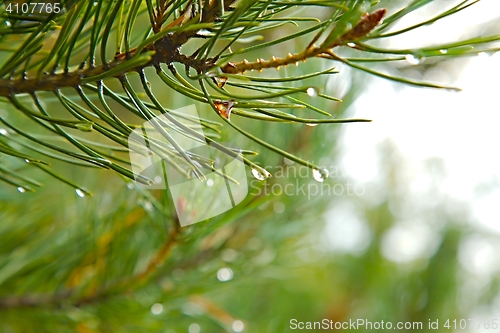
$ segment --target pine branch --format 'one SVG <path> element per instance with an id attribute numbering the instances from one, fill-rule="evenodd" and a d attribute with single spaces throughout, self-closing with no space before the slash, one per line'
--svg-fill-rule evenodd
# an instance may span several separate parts
<path id="1" fill-rule="evenodd" d="M 282 67 L 285 67 L 292 64 L 298 65 L 299 62 L 304 62 L 308 59 L 320 56 L 325 53 L 338 46 L 344 45 L 348 43 L 353 42 L 365 36 L 373 30 L 382 20 L 386 13 L 386 9 L 380 9 L 370 14 L 365 14 L 356 26 L 332 42 L 318 46 L 311 45 L 305 50 L 300 53 L 293 54 L 289 53 L 287 57 L 283 58 L 279 58 L 273 57 L 272 60 L 266 61 L 259 59 L 255 62 L 249 62 L 245 60 L 239 63 L 229 62 L 221 68 L 222 73 L 236 74 L 241 73 L 245 74 L 246 70 L 256 70 L 260 71 L 271 68 L 278 70 Z"/>
<path id="2" fill-rule="evenodd" d="M 107 100 L 113 100 L 145 121 L 151 121 L 159 111 L 167 116 L 169 122 L 163 121 L 155 127 L 172 146 L 167 147 L 155 142 L 153 152 L 189 178 L 192 173 L 203 180 L 202 172 L 184 150 L 172 140 L 165 128 L 173 126 L 187 137 L 212 143 L 218 150 L 233 156 L 234 152 L 218 143 L 216 138 L 220 130 L 203 120 L 201 124 L 208 132 L 202 137 L 183 122 L 182 116 L 162 106 L 149 88 L 144 69 L 154 67 L 158 77 L 173 91 L 193 100 L 209 105 L 222 120 L 248 138 L 262 146 L 312 169 L 321 170 L 320 166 L 296 156 L 253 135 L 230 120 L 231 115 L 264 121 L 314 124 L 331 123 L 367 122 L 367 119 L 327 119 L 300 117 L 285 109 L 307 109 L 327 116 L 331 113 L 305 102 L 299 95 L 316 95 L 321 99 L 341 101 L 309 85 L 300 87 L 286 86 L 286 82 L 299 81 L 330 74 L 334 71 L 311 73 L 300 78 L 268 78 L 247 76 L 245 71 L 281 68 L 316 58 L 338 61 L 351 67 L 385 79 L 418 86 L 454 89 L 441 84 L 415 81 L 386 73 L 376 68 L 362 66 L 356 63 L 362 61 L 393 63 L 404 59 L 391 54 L 417 55 L 424 57 L 452 57 L 475 54 L 460 47 L 466 46 L 481 47 L 480 51 L 497 50 L 491 44 L 500 40 L 499 36 L 483 37 L 416 50 L 392 50 L 375 47 L 367 42 L 392 35 L 384 32 L 390 25 L 424 4 L 419 2 L 411 4 L 382 23 L 386 9 L 371 10 L 372 4 L 369 0 L 336 3 L 297 1 L 283 2 L 270 0 L 237 2 L 233 0 L 187 1 L 142 1 L 135 0 L 126 8 L 123 0 L 111 2 L 84 0 L 70 7 L 67 13 L 32 17 L 40 26 L 26 30 L 22 16 L 7 16 L 13 33 L 0 36 L 0 42 L 18 34 L 24 36 L 11 53 L 7 63 L 0 67 L 0 97 L 37 124 L 69 142 L 82 153 L 76 152 L 39 140 L 1 117 L 0 121 L 6 125 L 5 133 L 17 133 L 16 138 L 0 133 L 1 151 L 14 157 L 38 163 L 42 158 L 14 150 L 12 144 L 19 139 L 26 148 L 27 140 L 38 146 L 37 153 L 76 163 L 75 158 L 147 184 L 154 181 L 133 173 L 125 159 L 96 148 L 96 142 L 77 139 L 62 127 L 76 128 L 82 131 L 96 131 L 127 150 L 129 136 L 139 124 L 125 124 L 109 106 Z M 275 40 L 256 44 L 233 53 L 230 47 L 245 38 L 253 38 L 264 29 L 278 29 L 286 22 L 300 22 L 301 18 L 286 16 L 293 8 L 312 5 L 333 9 L 331 17 L 312 26 Z M 274 46 L 294 38 L 301 38 L 310 32 L 315 34 L 304 50 L 281 57 L 273 56 L 268 60 L 229 60 L 251 52 Z M 75 120 L 65 120 L 51 116 L 39 101 L 43 92 L 52 92 L 62 106 Z M 399 31 L 397 35 L 440 20 L 465 9 L 476 2 L 467 0 L 422 23 Z M 147 13 L 150 25 L 143 38 L 136 42 L 132 38 L 137 18 Z M 134 73 L 139 73 L 145 94 L 152 103 L 145 102 L 127 82 Z M 32 190 L 22 179 L 11 179 L 12 170 L 2 167 L 8 172 L 1 179 L 20 190 Z M 333 51 L 346 46 L 367 56 L 347 59 Z M 182 53 L 189 41 L 202 36 L 204 41 L 192 55 Z M 116 54 L 111 60 L 105 55 L 112 32 L 117 34 Z M 124 95 L 110 89 L 104 83 L 111 78 L 118 79 L 122 84 Z M 243 162 L 265 178 L 271 174 L 244 156 Z M 35 102 L 36 111 L 16 96 L 28 93 Z M 54 34 L 56 38 L 52 49 L 46 49 L 46 43 Z M 61 181 L 65 178 L 46 168 L 42 169 Z M 63 88 L 72 88 L 79 96 L 68 96 Z M 41 145 L 66 156 L 58 156 L 41 149 Z M 96 105 L 89 94 L 96 94 L 103 107 Z M 379 59 L 369 57 L 371 53 L 387 56 Z M 237 94 L 234 88 L 247 90 L 248 94 Z M 185 76 L 179 73 L 176 65 L 185 68 Z M 101 62 L 96 66 L 96 54 L 99 49 Z M 83 190 L 69 181 L 65 181 L 79 191 Z M 83 102 L 83 106 L 76 102 L 73 97 Z M 224 47 L 220 42 L 226 40 Z"/>

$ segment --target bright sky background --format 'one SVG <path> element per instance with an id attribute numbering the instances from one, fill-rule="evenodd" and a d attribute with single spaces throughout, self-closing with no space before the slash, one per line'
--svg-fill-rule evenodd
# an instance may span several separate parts
<path id="1" fill-rule="evenodd" d="M 402 264 L 433 255 L 440 241 L 439 226 L 417 213 L 419 209 L 442 205 L 442 194 L 452 198 L 458 207 L 471 212 L 468 222 L 470 230 L 460 244 L 458 260 L 467 275 L 459 297 L 464 308 L 477 299 L 493 274 L 500 272 L 500 113 L 500 51 L 493 55 L 481 54 L 477 57 L 462 59 L 444 67 L 444 71 L 429 71 L 420 79 L 440 82 L 461 88 L 461 92 L 411 87 L 392 83 L 378 78 L 370 81 L 364 93 L 350 108 L 349 116 L 373 119 L 373 123 L 348 125 L 340 142 L 344 152 L 340 163 L 348 178 L 372 188 L 372 193 L 367 193 L 366 199 L 377 201 L 376 184 L 380 183 L 378 145 L 389 139 L 404 158 L 403 171 L 413 199 L 408 213 L 404 210 L 395 218 L 398 222 L 383 235 L 380 250 L 388 260 Z M 481 24 L 500 18 L 500 0 L 482 0 L 471 7 L 436 24 L 419 29 L 403 38 L 391 39 L 391 47 L 403 49 L 459 40 L 468 37 L 500 34 L 500 23 L 493 32 L 481 30 Z M 333 200 L 331 211 L 325 214 L 326 232 L 323 236 L 324 244 L 333 251 L 356 253 L 363 252 L 372 237 L 369 226 L 354 204 L 346 200 Z M 424 162 L 431 158 L 442 160 L 445 171 L 437 185 L 437 191 L 429 192 L 432 181 Z M 469 318 L 481 319 L 498 318 L 500 314 L 500 296 L 491 307 L 474 309 Z M 437 12 L 430 8 L 426 14 L 413 16 L 393 29 L 398 30 Z M 448 0 L 436 0 L 437 7 L 448 8 L 459 2 Z"/>
<path id="2" fill-rule="evenodd" d="M 443 160 L 446 173 L 439 185 L 439 191 L 470 207 L 473 215 L 470 223 L 473 228 L 498 236 L 500 232 L 500 155 L 498 146 L 500 142 L 500 52 L 493 55 L 482 54 L 478 57 L 463 59 L 445 67 L 445 71 L 429 71 L 420 80 L 437 81 L 464 89 L 459 92 L 397 85 L 382 79 L 371 80 L 363 95 L 357 100 L 350 111 L 350 116 L 373 119 L 372 123 L 347 126 L 340 145 L 345 151 L 340 163 L 349 177 L 360 183 L 376 183 L 378 178 L 378 165 L 377 146 L 389 138 L 404 156 L 409 185 L 413 193 L 425 192 L 429 185 L 429 175 L 424 167 L 426 159 L 437 158 Z M 480 29 L 480 25 L 500 16 L 500 0 L 482 0 L 471 7 L 436 24 L 418 29 L 402 38 L 391 38 L 391 47 L 402 49 L 453 41 L 473 36 L 498 34 L 500 30 L 486 32 Z M 431 255 L 438 240 L 432 237 L 433 232 L 424 221 L 403 221 L 386 233 L 381 251 L 388 259 L 398 262 L 409 262 L 419 257 Z M 355 252 L 361 250 L 369 240 L 369 231 L 352 206 L 342 203 L 333 206 L 331 213 L 324 215 L 328 222 L 328 237 L 334 247 Z M 472 270 L 480 270 L 500 263 L 492 260 L 500 245 L 493 242 L 491 246 L 479 246 L 486 240 L 479 238 L 464 245 L 468 249 L 462 257 L 463 264 Z M 414 14 L 393 30 L 398 30 L 437 13 L 437 9 L 450 8 L 458 1 L 437 1 L 435 6 Z M 432 202 L 436 198 L 428 197 L 427 201 Z M 395 247 L 399 249 L 399 254 L 394 252 Z"/>

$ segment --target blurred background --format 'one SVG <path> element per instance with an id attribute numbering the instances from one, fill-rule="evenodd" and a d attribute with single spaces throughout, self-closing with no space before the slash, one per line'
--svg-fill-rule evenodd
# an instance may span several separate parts
<path id="1" fill-rule="evenodd" d="M 255 160 L 275 176 L 263 182 L 251 178 L 249 169 L 250 196 L 235 209 L 212 219 L 185 228 L 173 247 L 163 245 L 172 229 L 172 202 L 167 192 L 143 190 L 109 172 L 55 163 L 54 169 L 94 193 L 84 197 L 44 173 L 31 174 L 46 185 L 35 193 L 22 193 L 2 184 L 0 190 L 0 329 L 4 332 L 291 332 L 290 319 L 308 323 L 326 318 L 338 322 L 360 319 L 376 322 L 422 322 L 426 331 L 428 320 L 440 322 L 439 332 L 492 332 L 483 322 L 500 318 L 500 218 L 496 208 L 500 202 L 500 159 L 495 149 L 500 137 L 496 127 L 500 118 L 497 90 L 500 67 L 500 54 L 483 53 L 471 58 L 433 60 L 413 56 L 386 69 L 409 78 L 444 83 L 461 88 L 461 92 L 410 87 L 373 77 L 327 60 L 315 60 L 268 75 L 300 75 L 336 66 L 340 73 L 308 81 L 344 102 L 317 100 L 311 95 L 309 101 L 339 117 L 373 118 L 373 123 L 310 126 L 273 123 L 236 118 L 230 118 L 259 137 L 329 169 L 331 177 L 321 184 L 315 181 L 312 173 L 226 129 L 222 141 L 235 142 L 241 147 L 260 151 Z M 381 42 L 385 48 L 414 48 L 481 35 L 500 34 L 497 0 L 482 0 L 471 7 L 437 23 Z M 436 1 L 408 16 L 392 29 L 397 30 L 432 16 L 459 1 Z M 166 107 L 175 108 L 193 103 L 168 90 L 163 83 L 151 76 L 151 84 Z M 306 38 L 270 48 L 266 57 L 283 53 L 284 48 L 301 50 L 308 42 Z M 23 119 L 2 103 L 1 115 L 16 123 Z M 402 1 L 384 2 L 391 14 L 403 5 Z M 155 261 L 159 248 L 169 252 L 164 261 Z M 199 113 L 211 118 L 211 110 L 197 104 Z M 457 320 L 457 327 L 444 328 L 445 320 Z M 460 319 L 472 319 L 463 330 L 459 325 Z M 284 34 L 297 28 L 285 26 L 279 33 Z M 351 50 L 347 47 L 338 53 L 349 55 Z M 130 283 L 115 283 L 123 278 Z"/>

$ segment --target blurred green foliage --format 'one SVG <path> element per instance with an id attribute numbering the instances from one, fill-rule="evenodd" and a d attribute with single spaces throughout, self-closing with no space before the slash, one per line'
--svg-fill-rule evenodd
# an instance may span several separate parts
<path id="1" fill-rule="evenodd" d="M 207 221 L 183 228 L 179 228 L 169 191 L 146 190 L 113 172 L 58 162 L 50 158 L 52 171 L 94 194 L 81 197 L 66 183 L 54 180 L 51 175 L 14 158 L 0 155 L 0 163 L 43 184 L 36 192 L 18 192 L 15 187 L 4 185 L 0 188 L 0 327 L 3 332 L 191 332 L 239 332 L 243 324 L 245 332 L 289 332 L 291 319 L 302 321 L 320 321 L 325 318 L 340 322 L 359 319 L 396 322 L 423 322 L 425 332 L 428 320 L 465 319 L 475 308 L 491 305 L 497 292 L 498 278 L 491 278 L 481 290 L 481 296 L 465 304 L 460 298 L 469 274 L 457 263 L 460 244 L 467 232 L 467 209 L 447 198 L 449 204 L 419 211 L 418 216 L 429 223 L 438 242 L 430 257 L 398 264 L 383 255 L 382 243 L 387 232 L 400 222 L 394 212 L 409 207 L 402 199 L 411 191 L 399 178 L 398 170 L 405 165 L 396 150 L 389 143 L 380 150 L 382 187 L 376 191 L 377 203 L 370 205 L 364 196 L 319 195 L 297 192 L 292 195 L 269 191 L 274 184 L 283 189 L 288 183 L 295 190 L 301 186 L 319 186 L 308 169 L 308 176 L 272 177 L 263 182 L 250 178 L 251 194 L 234 209 Z M 297 123 L 265 122 L 257 119 L 232 117 L 234 124 L 251 130 L 252 135 L 315 164 L 338 165 L 338 139 L 344 126 L 371 126 L 367 124 L 325 124 L 313 127 Z M 369 239 L 354 252 L 342 252 L 329 247 L 326 231 L 332 202 L 347 202 L 354 207 L 369 230 Z M 315 77 L 299 85 L 339 88 L 351 84 L 342 103 L 310 96 L 301 99 L 331 113 L 336 119 L 349 116 L 349 107 L 366 86 L 367 76 L 348 71 L 350 82 L 335 82 L 335 75 Z M 298 166 L 274 152 L 261 147 L 235 130 L 225 128 L 219 140 L 260 152 L 253 161 L 275 173 L 280 168 L 287 170 Z M 153 90 L 162 104 L 171 109 L 190 104 L 192 100 L 167 89 L 160 78 L 148 75 Z M 28 122 L 8 103 L 3 103 L 0 115 L 28 133 L 38 133 L 38 124 Z M 332 66 L 326 60 L 313 60 L 296 68 L 288 68 L 275 75 L 291 77 L 322 71 Z M 46 108 L 58 116 L 66 115 L 56 100 L 43 99 Z M 278 47 L 272 45 L 249 55 L 270 58 Z M 198 111 L 209 119 L 218 120 L 208 105 L 197 104 Z M 117 114 L 125 121 L 137 120 L 118 105 L 114 105 Z M 324 182 L 332 187 L 349 179 L 333 177 Z M 301 38 L 293 41 L 299 52 L 310 40 Z M 430 1 L 414 1 L 409 4 L 417 9 Z M 100 138 L 91 132 L 87 138 L 101 143 Z M 393 2 L 381 3 L 397 13 Z M 270 32 L 263 32 L 264 40 L 274 38 Z M 302 115 L 298 110 L 289 109 L 290 114 Z M 110 83 L 109 88 L 119 90 L 119 85 Z M 433 49 L 426 56 L 438 56 Z M 134 88 L 140 84 L 132 78 Z M 471 50 L 462 48 L 464 55 Z"/>

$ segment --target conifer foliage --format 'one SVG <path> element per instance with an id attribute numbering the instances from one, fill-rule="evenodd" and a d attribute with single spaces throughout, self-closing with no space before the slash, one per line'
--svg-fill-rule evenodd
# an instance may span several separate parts
<path id="1" fill-rule="evenodd" d="M 339 65 L 407 85 L 437 89 L 458 89 L 443 82 L 425 82 L 406 77 L 397 71 L 397 64 L 427 59 L 436 63 L 452 58 L 493 51 L 500 36 L 481 36 L 413 49 L 384 48 L 384 41 L 438 21 L 467 9 L 478 1 L 467 0 L 451 5 L 426 20 L 399 30 L 392 28 L 406 16 L 434 1 L 416 0 L 404 2 L 365 0 L 133 0 L 30 1 L 6 0 L 0 6 L 0 193 L 35 192 L 27 201 L 10 201 L 10 195 L 0 194 L 0 223 L 0 327 L 7 332 L 36 332 L 41 322 L 48 332 L 96 332 L 183 331 L 197 332 L 192 317 L 216 332 L 244 330 L 245 304 L 233 316 L 205 294 L 215 291 L 222 280 L 239 272 L 254 276 L 241 258 L 255 256 L 267 245 L 270 249 L 304 232 L 297 218 L 283 235 L 255 222 L 274 213 L 265 207 L 266 198 L 256 194 L 232 211 L 199 226 L 180 228 L 167 191 L 155 192 L 134 185 L 133 180 L 149 185 L 155 180 L 133 174 L 129 157 L 129 135 L 144 122 L 159 118 L 157 126 L 169 145 L 152 142 L 152 152 L 188 177 L 203 177 L 202 169 L 212 169 L 201 156 L 184 150 L 172 137 L 172 130 L 194 141 L 208 142 L 221 152 L 233 156 L 241 152 L 243 162 L 264 181 L 273 173 L 262 166 L 280 156 L 320 174 L 321 181 L 328 177 L 328 171 L 313 161 L 321 156 L 313 146 L 336 135 L 337 124 L 371 122 L 367 119 L 342 118 L 340 97 L 324 88 L 326 79 L 334 79 Z M 93 183 L 94 199 L 80 176 L 97 168 L 100 180 L 112 173 L 123 178 L 115 190 Z M 171 99 L 194 103 L 202 110 L 200 124 L 166 103 L 162 91 Z M 301 139 L 285 148 L 269 139 L 269 130 L 281 137 L 294 136 Z M 88 202 L 74 202 L 53 188 L 67 188 L 67 184 Z M 223 143 L 236 133 L 248 146 L 238 151 Z M 306 136 L 311 125 L 332 128 L 329 135 Z M 240 267 L 220 270 L 221 253 L 224 261 Z M 286 199 L 290 206 L 300 203 L 300 197 Z M 70 175 L 61 171 L 63 165 L 75 171 Z M 352 102 L 348 93 L 343 103 Z M 276 230 L 288 226 L 276 223 Z"/>
<path id="2" fill-rule="evenodd" d="M 202 122 L 209 135 L 204 138 L 190 127 L 182 116 L 164 107 L 154 94 L 145 71 L 150 66 L 172 94 L 181 94 L 197 102 L 209 104 L 221 118 L 222 122 L 263 146 L 303 165 L 321 170 L 318 166 L 268 143 L 230 121 L 230 115 L 270 121 L 308 124 L 358 122 L 369 121 L 365 119 L 336 119 L 327 111 L 302 101 L 301 96 L 318 93 L 319 98 L 339 100 L 316 87 L 290 85 L 296 81 L 334 73 L 333 64 L 340 62 L 382 77 L 414 85 L 441 88 L 439 84 L 415 81 L 390 75 L 359 63 L 395 62 L 406 57 L 451 57 L 483 51 L 496 37 L 477 38 L 415 50 L 386 50 L 377 47 L 377 40 L 405 33 L 467 8 L 475 2 L 464 1 L 426 21 L 399 31 L 389 31 L 392 25 L 407 14 L 431 1 L 415 1 L 385 18 L 386 10 L 376 1 L 151 1 L 71 1 L 46 5 L 42 3 L 7 1 L 2 8 L 2 64 L 0 68 L 0 98 L 29 119 L 73 146 L 66 148 L 43 139 L 2 117 L 3 132 L 14 135 L 2 135 L 1 152 L 25 161 L 34 167 L 52 173 L 44 155 L 71 163 L 110 169 L 128 178 L 134 176 L 121 154 L 129 148 L 126 139 L 139 124 L 125 122 L 110 105 L 112 100 L 146 122 L 161 112 L 183 134 L 197 140 L 211 140 L 219 150 L 231 152 L 216 141 L 222 123 Z M 177 145 L 167 131 L 161 132 L 173 146 L 156 148 L 155 152 L 168 162 L 183 170 L 187 177 L 199 174 L 197 163 Z M 332 59 L 332 70 L 308 73 L 305 77 L 270 77 L 267 71 L 305 62 L 312 58 Z M 267 58 L 245 59 L 260 50 L 308 35 L 309 43 L 300 50 L 290 50 Z M 33 190 L 37 184 L 22 178 L 2 162 L 2 181 L 23 190 Z M 261 42 L 242 43 L 250 40 L 257 41 L 260 33 L 280 29 L 285 25 L 303 23 L 293 34 Z M 75 129 L 81 132 L 95 132 L 108 139 L 112 146 L 98 147 L 94 139 L 81 139 L 69 129 Z M 55 99 L 66 113 L 60 116 L 43 105 L 44 99 Z M 286 110 L 306 109 L 327 117 L 297 116 Z M 340 56 L 337 51 L 346 46 L 356 50 L 359 56 L 349 58 Z M 332 13 L 326 17 L 294 17 L 296 13 L 324 12 Z M 245 164 L 267 176 L 267 172 L 248 158 L 244 158 Z M 132 77 L 139 77 L 141 88 L 131 84 Z M 119 82 L 121 89 L 109 88 L 113 80 Z M 140 176 L 139 181 L 148 184 L 154 181 Z"/>

